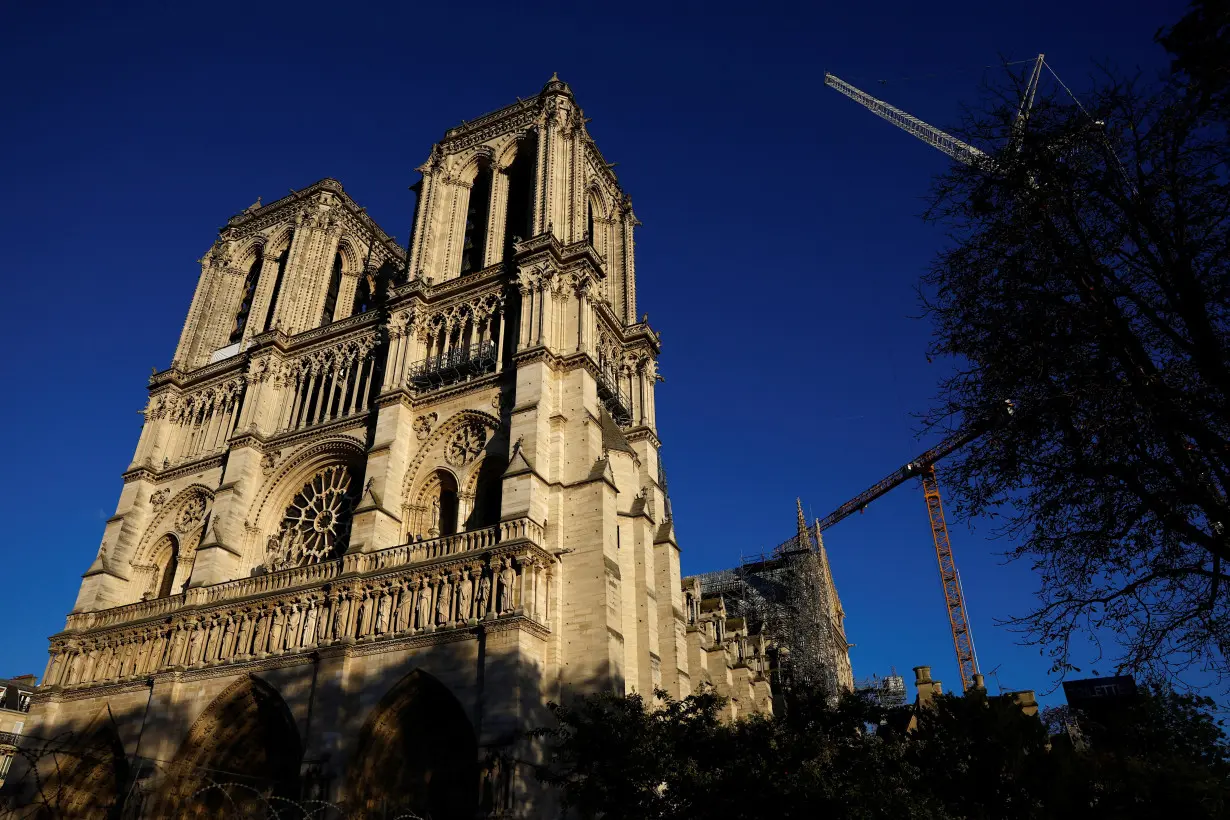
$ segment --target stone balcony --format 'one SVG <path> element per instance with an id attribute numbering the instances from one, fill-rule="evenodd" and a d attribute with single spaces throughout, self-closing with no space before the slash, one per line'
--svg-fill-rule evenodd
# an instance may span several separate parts
<path id="1" fill-rule="evenodd" d="M 515 617 L 546 631 L 551 617 L 549 602 L 555 559 L 543 546 L 543 527 L 524 517 L 490 527 L 367 553 L 351 553 L 337 559 L 192 589 L 180 594 L 98 611 L 70 614 L 65 630 L 52 638 L 52 656 L 45 679 L 45 686 L 82 687 L 143 677 L 168 669 L 222 665 L 311 650 L 328 645 L 381 640 L 417 635 L 449 639 L 445 633 Z"/>

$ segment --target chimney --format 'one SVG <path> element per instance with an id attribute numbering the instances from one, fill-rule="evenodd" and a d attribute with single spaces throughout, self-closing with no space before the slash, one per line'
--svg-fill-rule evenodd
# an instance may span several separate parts
<path id="1" fill-rule="evenodd" d="M 942 683 L 937 680 L 932 680 L 929 666 L 919 666 L 913 668 L 916 676 L 915 684 L 917 692 L 916 706 L 928 706 L 934 698 L 942 693 Z"/>
<path id="2" fill-rule="evenodd" d="M 973 688 L 979 690 L 985 691 L 984 675 L 978 673 L 973 676 Z"/>

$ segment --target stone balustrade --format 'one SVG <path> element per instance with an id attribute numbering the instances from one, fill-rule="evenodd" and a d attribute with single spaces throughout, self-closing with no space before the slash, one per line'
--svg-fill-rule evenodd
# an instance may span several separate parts
<path id="1" fill-rule="evenodd" d="M 129 680 L 172 669 L 189 669 L 251 661 L 333 645 L 441 633 L 515 616 L 549 627 L 555 559 L 540 546 L 541 528 L 525 518 L 481 530 L 322 563 L 191 590 L 182 595 L 71 617 L 68 630 L 54 637 L 44 686 L 74 687 Z M 351 566 L 370 575 L 351 575 Z"/>
<path id="2" fill-rule="evenodd" d="M 544 540 L 543 527 L 527 517 L 506 521 L 494 526 L 429 540 L 409 543 L 369 553 L 352 553 L 337 559 L 187 590 L 183 593 L 102 610 L 69 614 L 65 632 L 77 632 L 123 625 L 166 616 L 187 607 L 205 606 L 321 584 L 345 575 L 378 571 L 470 554 L 509 542 L 527 541 L 540 549 Z"/>

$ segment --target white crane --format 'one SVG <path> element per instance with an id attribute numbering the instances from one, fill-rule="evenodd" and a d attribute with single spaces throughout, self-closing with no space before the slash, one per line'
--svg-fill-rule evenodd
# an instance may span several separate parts
<path id="1" fill-rule="evenodd" d="M 853 86 L 830 73 L 825 72 L 825 84 L 859 103 L 875 114 L 965 164 L 974 165 L 987 160 L 987 154 L 981 150 Z M 1039 54 L 1035 60 L 1034 68 L 1022 99 L 1017 118 L 1018 128 L 1032 106 L 1042 68 L 1045 63 L 1043 54 Z"/>

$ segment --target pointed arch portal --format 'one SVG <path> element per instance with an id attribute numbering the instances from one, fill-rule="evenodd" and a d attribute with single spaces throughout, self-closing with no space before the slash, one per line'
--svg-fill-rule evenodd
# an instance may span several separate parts
<path id="1" fill-rule="evenodd" d="M 399 811 L 409 811 L 438 820 L 446 818 L 474 818 L 478 808 L 478 787 L 477 742 L 470 721 L 454 696 L 434 678 L 418 670 L 407 675 L 379 702 L 361 731 L 358 748 L 346 780 L 348 806 L 356 818 L 394 817 Z"/>
<path id="2" fill-rule="evenodd" d="M 298 799 L 301 750 L 299 734 L 290 710 L 274 688 L 258 678 L 248 676 L 233 684 L 215 699 L 193 725 L 169 770 L 161 802 L 155 817 L 216 817 L 258 810 L 263 804 L 258 795 L 269 794 L 288 799 Z M 211 784 L 239 783 L 248 789 L 210 789 Z"/>

